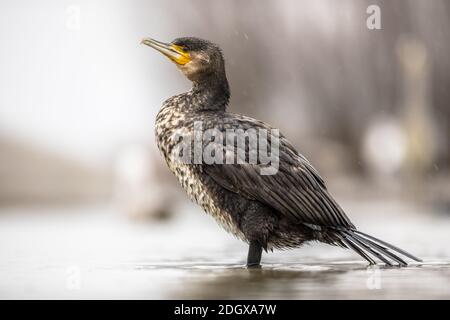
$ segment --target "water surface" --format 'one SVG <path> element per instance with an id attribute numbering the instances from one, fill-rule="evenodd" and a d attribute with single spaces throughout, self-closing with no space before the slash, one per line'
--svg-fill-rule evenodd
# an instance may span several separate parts
<path id="1" fill-rule="evenodd" d="M 264 254 L 262 269 L 245 269 L 246 245 L 219 229 L 211 219 L 190 206 L 184 209 L 186 214 L 170 222 L 155 224 L 131 222 L 106 206 L 75 208 L 45 208 L 3 209 L 0 214 L 0 298 L 37 299 L 59 298 L 178 299 L 252 298 L 259 299 L 387 299 L 450 298 L 450 263 L 448 247 L 450 220 L 445 216 L 415 214 L 397 205 L 384 209 L 385 216 L 375 215 L 371 211 L 378 211 L 375 204 L 357 208 L 367 211 L 367 215 L 354 217 L 361 229 L 390 241 L 420 256 L 425 260 L 424 264 L 412 264 L 406 268 L 368 267 L 358 256 L 348 250 L 317 244 L 294 250 Z M 384 223 L 389 216 L 389 224 Z"/>

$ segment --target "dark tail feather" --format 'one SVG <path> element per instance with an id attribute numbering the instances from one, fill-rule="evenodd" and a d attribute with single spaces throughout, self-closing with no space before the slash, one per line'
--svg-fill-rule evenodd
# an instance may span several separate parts
<path id="1" fill-rule="evenodd" d="M 366 242 L 361 239 L 358 239 L 358 237 L 355 237 L 355 240 L 368 251 L 374 255 L 376 257 L 382 261 L 387 265 L 389 266 L 393 266 L 391 262 L 383 256 L 384 251 L 377 251 L 369 246 L 372 245 Z M 400 263 L 403 264 L 403 262 L 401 259 L 397 260 L 393 259 L 396 261 L 400 264 Z"/>
<path id="2" fill-rule="evenodd" d="M 346 245 L 348 248 L 352 249 L 371 264 L 376 264 L 376 262 L 366 253 L 365 253 L 363 249 L 362 249 L 358 246 L 348 237 L 344 234 L 339 234 L 342 236 L 341 239 Z"/>
<path id="3" fill-rule="evenodd" d="M 387 247 L 409 258 L 418 262 L 423 262 L 423 260 L 414 256 L 411 254 L 397 247 L 386 242 L 369 235 L 359 231 L 355 230 L 354 232 L 369 239 Z"/>
<path id="4" fill-rule="evenodd" d="M 356 238 L 358 242 L 359 241 L 362 242 L 372 250 L 383 256 L 383 255 L 388 257 L 396 262 L 401 266 L 407 266 L 407 263 L 402 259 L 393 253 L 391 252 L 386 248 L 382 246 L 381 246 L 374 242 L 370 240 L 363 238 L 355 233 L 351 235 Z M 379 259 L 381 260 L 386 263 L 383 259 Z"/>
<path id="5" fill-rule="evenodd" d="M 348 248 L 353 250 L 366 260 L 371 264 L 375 264 L 376 263 L 370 255 L 379 259 L 387 265 L 392 266 L 392 264 L 389 259 L 393 260 L 401 266 L 407 266 L 407 264 L 401 257 L 388 250 L 390 249 L 397 253 L 401 254 L 414 260 L 419 262 L 423 262 L 420 259 L 401 249 L 383 241 L 371 236 L 356 230 L 341 230 L 337 232 L 337 234 L 341 240 Z"/>

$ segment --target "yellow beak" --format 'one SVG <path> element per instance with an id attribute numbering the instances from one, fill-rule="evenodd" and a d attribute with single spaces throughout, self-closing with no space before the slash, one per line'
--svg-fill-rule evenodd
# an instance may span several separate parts
<path id="1" fill-rule="evenodd" d="M 168 44 L 149 38 L 144 38 L 141 42 L 141 44 L 144 44 L 153 48 L 160 52 L 176 63 L 182 65 L 183 65 L 191 61 L 189 53 L 185 51 L 179 46 L 172 44 Z"/>

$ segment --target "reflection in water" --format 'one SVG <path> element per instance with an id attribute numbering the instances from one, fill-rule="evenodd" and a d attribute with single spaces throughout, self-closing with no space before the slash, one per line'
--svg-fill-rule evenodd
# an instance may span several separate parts
<path id="1" fill-rule="evenodd" d="M 289 263 L 277 264 L 266 264 L 260 269 L 247 269 L 241 265 L 230 264 L 192 263 L 166 263 L 136 266 L 136 268 L 146 273 L 166 273 L 170 274 L 169 270 L 183 271 L 178 274 L 179 283 L 170 289 L 166 298 L 175 299 L 348 299 L 411 299 L 446 298 L 450 297 L 450 263 L 429 261 L 422 265 L 412 265 L 406 268 L 377 266 L 368 267 L 364 262 L 337 262 L 323 263 L 318 265 Z"/>
<path id="2" fill-rule="evenodd" d="M 268 265 L 261 269 L 249 270 L 241 267 L 231 266 L 216 270 L 206 276 L 203 267 L 199 267 L 196 271 L 191 270 L 186 276 L 182 288 L 177 288 L 170 293 L 169 298 L 194 299 L 343 299 L 348 298 L 359 299 L 384 298 L 442 298 L 450 296 L 449 284 L 450 264 L 434 264 L 404 268 L 368 268 L 364 263 L 341 263 L 343 264 L 307 265 L 290 264 Z"/>
<path id="3" fill-rule="evenodd" d="M 213 299 L 218 299 L 222 298 L 226 299 L 253 298 L 257 299 L 280 298 L 302 298 L 302 291 L 315 287 L 317 288 L 331 286 L 336 280 L 333 274 L 345 272 L 341 270 L 334 270 L 325 266 L 311 267 L 297 265 L 289 266 L 265 266 L 261 269 L 229 268 L 218 270 L 204 280 L 201 273 L 196 273 L 186 290 L 173 292 L 173 297 L 200 299 L 210 298 Z"/>
<path id="4" fill-rule="evenodd" d="M 244 267 L 246 245 L 219 230 L 212 219 L 186 208 L 184 218 L 161 224 L 130 224 L 128 220 L 104 207 L 93 207 L 73 209 L 44 209 L 2 210 L 0 217 L 0 298 L 46 298 L 163 299 L 331 299 L 450 298 L 450 253 L 447 247 L 450 220 L 435 216 L 412 220 L 404 219 L 397 206 L 393 214 L 384 203 L 381 211 L 373 202 L 369 207 L 378 212 L 386 212 L 390 218 L 389 226 L 383 226 L 383 217 L 379 215 L 370 220 L 366 216 L 364 229 L 410 250 L 423 258 L 426 263 L 405 268 L 368 268 L 352 251 L 326 246 L 312 245 L 296 250 L 268 254 L 263 257 L 263 268 L 249 270 Z"/>

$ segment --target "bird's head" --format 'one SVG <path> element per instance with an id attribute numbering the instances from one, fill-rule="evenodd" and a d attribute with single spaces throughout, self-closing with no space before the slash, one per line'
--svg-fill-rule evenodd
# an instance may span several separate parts
<path id="1" fill-rule="evenodd" d="M 220 76 L 225 74 L 223 57 L 220 48 L 216 45 L 209 41 L 193 37 L 184 37 L 182 38 L 178 38 L 169 43 L 162 42 L 149 38 L 143 39 L 141 43 L 150 46 L 163 54 L 176 64 L 176 65 L 185 75 L 189 79 L 194 82 L 198 82 L 203 79 L 207 79 L 212 75 Z"/>

